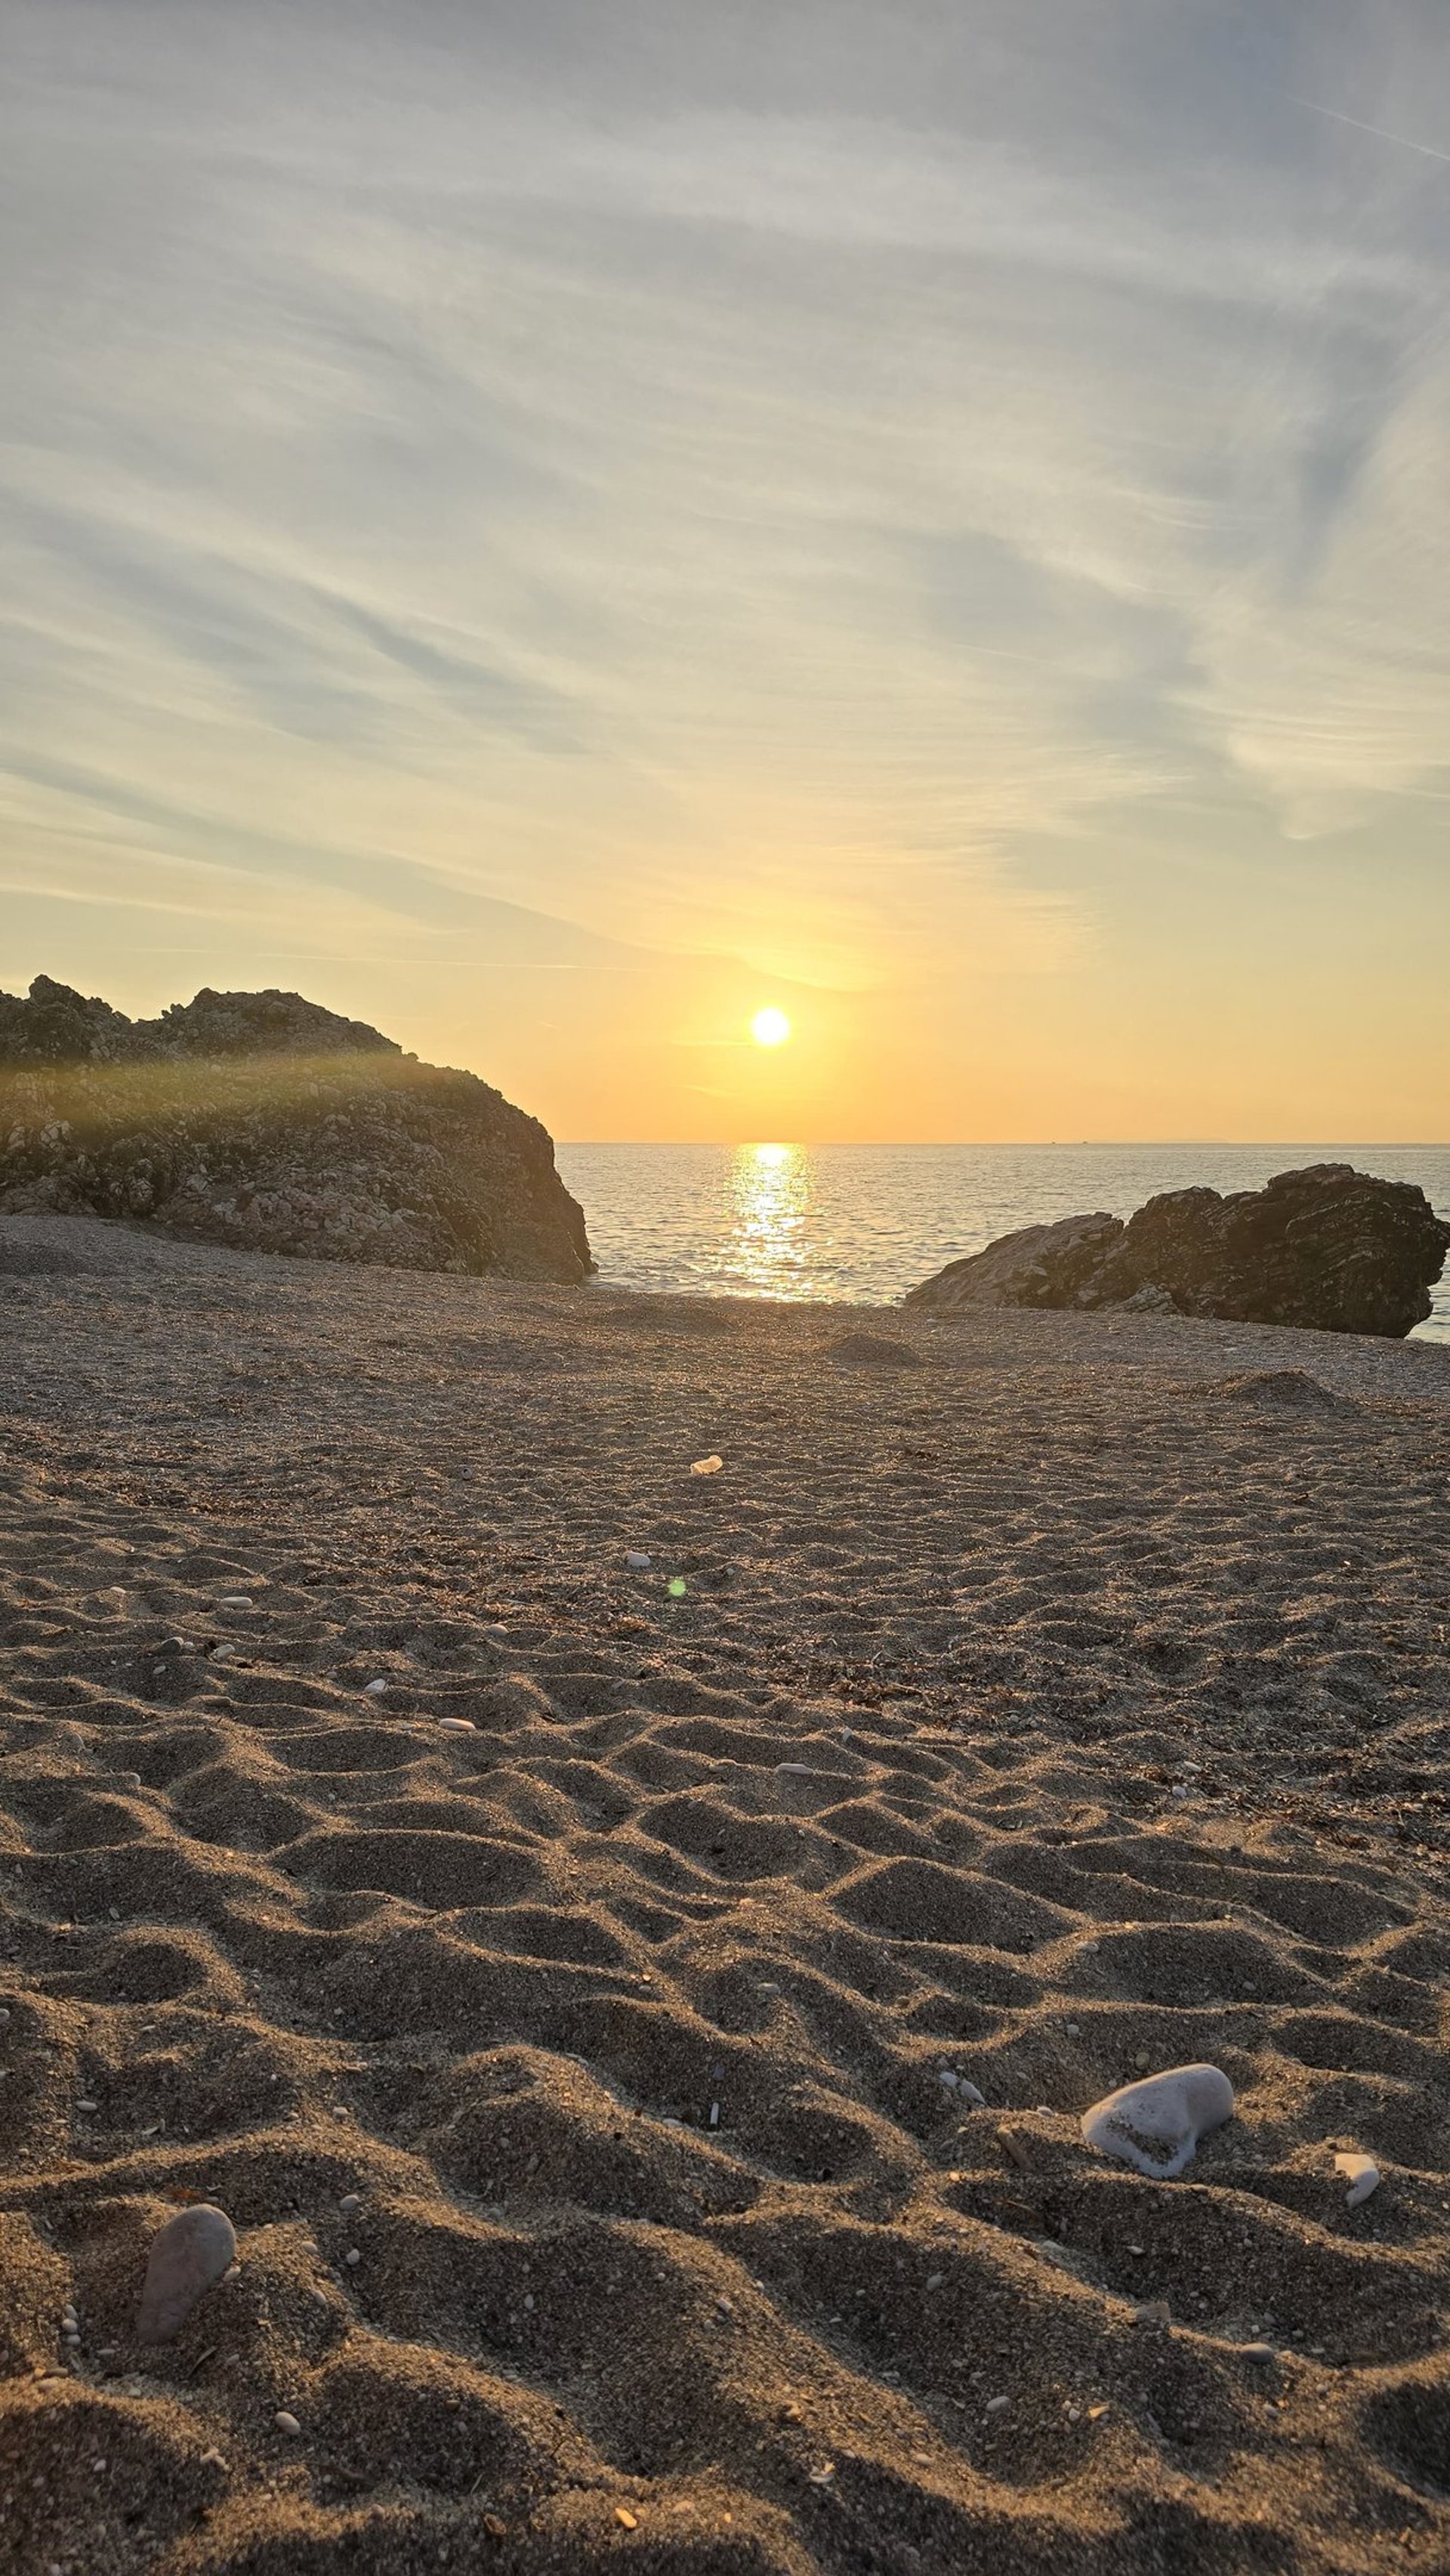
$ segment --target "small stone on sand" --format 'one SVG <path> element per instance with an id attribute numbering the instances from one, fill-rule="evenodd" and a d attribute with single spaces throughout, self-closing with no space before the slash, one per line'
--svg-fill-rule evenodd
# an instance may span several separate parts
<path id="1" fill-rule="evenodd" d="M 278 2430 L 289 2436 L 298 2436 L 301 2432 L 301 2424 L 294 2414 L 287 2410 L 278 2410 L 274 2415 L 274 2424 Z"/>
<path id="2" fill-rule="evenodd" d="M 1382 2178 L 1379 2168 L 1369 2156 L 1355 2151 L 1336 2154 L 1334 2160 L 1335 2168 L 1346 2180 L 1348 2186 L 1345 2207 L 1352 2210 L 1365 2202 L 1378 2187 Z"/>
<path id="3" fill-rule="evenodd" d="M 651 1570 L 653 1558 L 645 1551 L 629 1551 L 626 1556 L 626 1565 L 629 1570 L 639 1572 Z"/>
<path id="4" fill-rule="evenodd" d="M 376 1697 L 386 1694 L 388 1686 L 387 1680 L 379 1678 L 364 1685 L 364 1695 Z"/>
<path id="5" fill-rule="evenodd" d="M 1156 2179 L 1172 2179 L 1182 2172 L 1192 2159 L 1202 2136 L 1231 2118 L 1235 2100 L 1229 2079 L 1213 2065 L 1197 2063 L 1164 2071 L 1111 2093 L 1083 2114 L 1081 2132 L 1085 2145 Z"/>
<path id="6" fill-rule="evenodd" d="M 722 1471 L 724 1460 L 716 1453 L 692 1462 L 689 1470 L 692 1476 L 709 1476 Z"/>
<path id="7" fill-rule="evenodd" d="M 440 1731 L 452 1733 L 475 1732 L 477 1728 L 472 1721 L 453 1717 L 443 1717 L 439 1722 Z"/>
<path id="8" fill-rule="evenodd" d="M 237 2250 L 233 2225 L 224 2211 L 210 2204 L 199 2204 L 180 2211 L 162 2227 L 152 2243 L 137 2318 L 137 2335 L 142 2343 L 157 2344 L 173 2340 L 201 2298 L 231 2266 Z"/>

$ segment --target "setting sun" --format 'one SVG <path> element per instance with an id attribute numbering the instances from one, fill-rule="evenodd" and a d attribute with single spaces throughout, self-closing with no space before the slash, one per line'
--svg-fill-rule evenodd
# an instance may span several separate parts
<path id="1" fill-rule="evenodd" d="M 751 1033 L 756 1043 L 765 1047 L 777 1047 L 791 1037 L 791 1024 L 787 1016 L 777 1008 L 768 1006 L 757 1013 L 751 1023 Z"/>

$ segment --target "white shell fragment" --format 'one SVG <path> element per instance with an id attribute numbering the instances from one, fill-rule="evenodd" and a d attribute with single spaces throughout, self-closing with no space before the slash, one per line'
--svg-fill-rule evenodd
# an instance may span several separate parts
<path id="1" fill-rule="evenodd" d="M 1334 2155 L 1335 2170 L 1347 2181 L 1346 2208 L 1352 2210 L 1365 2202 L 1378 2187 L 1382 2178 L 1378 2165 L 1367 2155 L 1356 2152 L 1345 2152 Z"/>
<path id="2" fill-rule="evenodd" d="M 1170 2069 L 1120 2088 L 1091 2107 L 1082 2117 L 1081 2132 L 1085 2145 L 1156 2179 L 1176 2178 L 1189 2164 L 1203 2135 L 1229 2120 L 1234 2110 L 1233 2088 L 1221 2070 L 1205 2062 Z"/>
<path id="3" fill-rule="evenodd" d="M 224 2211 L 212 2205 L 201 2204 L 183 2209 L 162 2227 L 151 2246 L 137 2320 L 137 2339 L 149 2345 L 173 2340 L 200 2299 L 228 2271 L 236 2256 L 234 2226 Z"/>
<path id="4" fill-rule="evenodd" d="M 956 2095 L 958 2099 L 969 2107 L 984 2107 L 985 2097 L 971 2081 L 948 2066 L 940 2066 L 937 2070 L 938 2081 L 946 2092 Z"/>

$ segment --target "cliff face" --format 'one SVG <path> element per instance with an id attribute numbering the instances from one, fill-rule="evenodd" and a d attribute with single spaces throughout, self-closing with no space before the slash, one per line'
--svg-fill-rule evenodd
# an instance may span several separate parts
<path id="1" fill-rule="evenodd" d="M 148 1021 L 136 1021 L 41 976 L 24 999 L 0 994 L 0 1212 L 35 1211 L 128 1218 L 243 1248 L 308 1257 L 578 1283 L 592 1268 L 583 1214 L 558 1177 L 547 1130 L 473 1075 L 420 1064 L 379 1033 L 288 993 L 202 993 Z"/>
<path id="2" fill-rule="evenodd" d="M 1381 1180 L 1344 1165 L 1322 1165 L 1276 1176 L 1262 1190 L 1223 1196 L 1205 1187 L 1165 1194 L 1150 1201 L 1126 1223 L 1103 1213 L 1027 1228 L 951 1265 L 908 1294 L 905 1304 L 940 1311 L 975 1306 L 1099 1309 L 1111 1307 L 1395 1337 L 1405 1335 L 1432 1313 L 1432 1292 L 1450 1248 L 1450 1231 L 1415 1184 Z"/>

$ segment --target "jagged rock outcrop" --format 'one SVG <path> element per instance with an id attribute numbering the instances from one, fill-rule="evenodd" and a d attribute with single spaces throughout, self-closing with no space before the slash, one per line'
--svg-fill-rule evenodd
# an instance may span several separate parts
<path id="1" fill-rule="evenodd" d="M 199 993 L 192 1002 L 135 1023 L 103 1003 L 39 976 L 25 999 L 0 994 L 0 1209 L 125 1218 L 247 1249 L 412 1268 L 579 1282 L 592 1268 L 583 1214 L 556 1173 L 548 1131 L 473 1075 L 421 1064 L 376 1031 L 289 993 Z"/>
<path id="2" fill-rule="evenodd" d="M 1415 1184 L 1377 1179 L 1347 1165 L 1327 1164 L 1278 1175 L 1261 1190 L 1222 1195 L 1204 1187 L 1155 1196 L 1126 1223 L 1102 1212 L 1020 1230 L 947 1267 L 907 1295 L 906 1305 L 940 1311 L 975 1306 L 1096 1309 L 1115 1308 L 1401 1337 L 1427 1317 L 1450 1244 L 1450 1230 Z"/>

